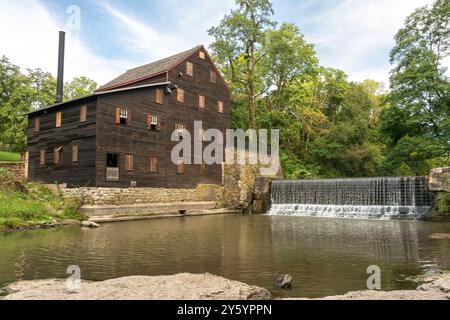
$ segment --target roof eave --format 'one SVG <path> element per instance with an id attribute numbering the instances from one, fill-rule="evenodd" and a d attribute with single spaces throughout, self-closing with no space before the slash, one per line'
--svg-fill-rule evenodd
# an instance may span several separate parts
<path id="1" fill-rule="evenodd" d="M 44 113 L 49 110 L 52 109 L 83 100 L 100 96 L 100 95 L 104 95 L 113 93 L 124 92 L 128 91 L 141 89 L 167 85 L 172 83 L 170 81 L 166 81 L 166 82 L 157 83 L 153 84 L 149 84 L 138 86 L 122 88 L 105 91 L 97 92 L 97 91 L 92 94 L 72 100 L 57 104 L 41 109 L 30 112 L 25 115 L 29 115 L 28 116 L 39 113 L 44 112 Z"/>

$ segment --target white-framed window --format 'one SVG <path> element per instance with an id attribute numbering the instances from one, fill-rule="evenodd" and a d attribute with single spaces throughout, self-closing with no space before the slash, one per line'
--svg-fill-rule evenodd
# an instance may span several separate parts
<path id="1" fill-rule="evenodd" d="M 175 129 L 177 132 L 182 134 L 184 131 L 185 130 L 184 125 L 180 124 L 175 124 Z"/>
<path id="2" fill-rule="evenodd" d="M 151 119 L 151 125 L 157 126 L 158 124 L 158 117 L 156 116 L 152 116 Z"/>
<path id="3" fill-rule="evenodd" d="M 127 119 L 128 117 L 128 110 L 124 109 L 121 109 L 120 112 L 120 118 L 123 119 Z"/>

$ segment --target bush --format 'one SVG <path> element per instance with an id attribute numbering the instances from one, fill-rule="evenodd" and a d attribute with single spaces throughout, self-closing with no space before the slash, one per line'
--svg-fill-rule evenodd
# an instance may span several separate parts
<path id="1" fill-rule="evenodd" d="M 31 224 L 31 225 L 66 219 L 80 219 L 79 210 L 81 205 L 74 200 L 66 200 L 59 194 L 55 194 L 47 187 L 38 183 L 26 183 L 5 169 L 0 169 L 0 226 L 4 226 L 8 228 L 15 228 Z"/>

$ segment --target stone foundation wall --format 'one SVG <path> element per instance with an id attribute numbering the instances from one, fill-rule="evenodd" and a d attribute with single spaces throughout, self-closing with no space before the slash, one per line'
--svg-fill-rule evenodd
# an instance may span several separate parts
<path id="1" fill-rule="evenodd" d="M 26 176 L 25 173 L 25 162 L 18 162 L 16 163 L 0 163 L 0 168 L 6 169 L 7 170 L 11 172 L 18 177 L 22 178 Z"/>
<path id="2" fill-rule="evenodd" d="M 432 211 L 428 219 L 432 221 L 450 221 L 450 167 L 443 168 L 438 168 L 431 171 L 429 179 L 429 189 L 433 194 L 433 198 Z"/>
<path id="3" fill-rule="evenodd" d="M 147 188 L 68 188 L 52 186 L 52 189 L 62 193 L 64 197 L 76 200 L 79 204 L 96 205 L 127 205 L 134 204 L 157 203 L 188 202 L 214 201 L 219 204 L 223 204 L 223 194 L 222 187 L 217 185 L 199 185 L 197 189 L 169 189 Z"/>

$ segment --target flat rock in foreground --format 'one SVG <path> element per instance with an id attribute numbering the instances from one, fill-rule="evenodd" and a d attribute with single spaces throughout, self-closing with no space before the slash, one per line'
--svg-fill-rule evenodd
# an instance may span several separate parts
<path id="1" fill-rule="evenodd" d="M 82 282 L 80 291 L 72 294 L 66 286 L 66 280 L 48 280 L 24 281 L 7 286 L 6 290 L 13 293 L 9 295 L 4 300 L 267 300 L 271 298 L 270 292 L 265 289 L 230 280 L 209 274 L 180 274 L 171 276 L 138 276 L 126 277 L 98 282 Z"/>
<path id="2" fill-rule="evenodd" d="M 423 279 L 425 283 L 414 290 L 381 291 L 360 291 L 350 292 L 344 295 L 327 297 L 313 300 L 450 300 L 450 274 L 443 274 Z"/>

